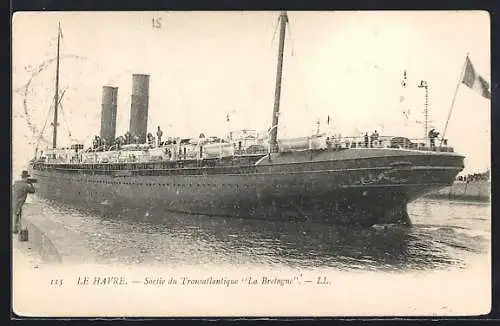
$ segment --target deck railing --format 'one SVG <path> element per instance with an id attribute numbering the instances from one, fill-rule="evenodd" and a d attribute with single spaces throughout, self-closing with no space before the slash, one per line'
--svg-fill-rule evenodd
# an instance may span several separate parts
<path id="1" fill-rule="evenodd" d="M 447 141 L 442 141 L 435 138 L 433 142 L 427 139 L 419 138 L 411 139 L 406 137 L 394 136 L 383 136 L 373 137 L 367 136 L 345 137 L 337 135 L 318 135 L 320 136 L 302 137 L 280 140 L 280 151 L 284 152 L 309 150 L 330 149 L 337 150 L 355 148 L 363 149 L 368 148 L 383 148 L 406 149 L 425 151 L 453 152 L 453 148 L 447 145 Z"/>
<path id="2" fill-rule="evenodd" d="M 339 148 L 392 148 L 409 149 L 425 151 L 430 151 L 453 152 L 453 148 L 447 145 L 447 141 L 443 141 L 436 139 L 433 145 L 429 139 L 419 138 L 410 138 L 398 136 L 380 136 L 377 138 L 371 138 L 369 135 L 367 140 L 364 136 L 359 136 L 357 137 L 327 137 L 327 145 Z"/>
<path id="3" fill-rule="evenodd" d="M 447 145 L 447 142 L 436 139 L 433 145 L 429 139 L 417 138 L 412 139 L 398 136 L 383 136 L 373 137 L 367 136 L 345 137 L 337 135 L 315 135 L 308 137 L 302 137 L 283 139 L 278 140 L 280 144 L 279 148 L 280 152 L 288 152 L 310 150 L 333 150 L 379 148 L 408 149 L 422 151 L 447 152 L 454 152 L 453 148 Z M 44 161 L 47 163 L 92 163 L 96 164 L 103 163 L 119 163 L 146 162 L 150 160 L 178 161 L 195 159 L 202 160 L 214 157 L 198 157 L 200 152 L 204 151 L 190 149 L 189 154 L 183 152 L 180 154 L 177 153 L 178 148 L 170 145 L 163 145 L 159 147 L 154 146 L 149 149 L 157 148 L 166 149 L 161 153 L 161 157 L 154 156 L 154 157 L 138 155 L 142 151 L 137 147 L 137 155 L 131 155 L 130 148 L 121 148 L 118 152 L 125 155 L 116 155 L 116 151 L 112 151 L 115 155 L 99 155 L 100 152 L 93 150 L 80 152 L 68 155 L 60 156 L 49 153 Z M 264 155 L 268 153 L 269 148 L 261 147 L 257 148 L 252 146 L 247 149 L 245 148 L 240 149 L 236 147 L 233 153 L 225 155 L 221 154 L 221 158 L 229 156 L 233 157 L 237 157 L 257 155 Z"/>

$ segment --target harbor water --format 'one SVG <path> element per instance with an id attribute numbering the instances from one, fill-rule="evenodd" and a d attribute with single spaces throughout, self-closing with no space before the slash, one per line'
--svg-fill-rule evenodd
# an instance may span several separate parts
<path id="1" fill-rule="evenodd" d="M 67 230 L 79 235 L 92 253 L 91 257 L 82 257 L 82 262 L 109 265 L 168 266 L 232 266 L 267 268 L 318 268 L 330 270 L 363 270 L 396 272 L 445 269 L 465 269 L 475 261 L 489 261 L 491 234 L 491 205 L 487 203 L 439 200 L 423 198 L 409 204 L 408 210 L 413 223 L 411 228 L 394 225 L 377 225 L 367 229 L 344 228 L 300 222 L 270 222 L 218 217 L 198 216 L 165 212 L 163 216 L 136 216 L 124 214 L 116 217 L 77 210 L 32 196 L 29 209 L 64 226 Z"/>

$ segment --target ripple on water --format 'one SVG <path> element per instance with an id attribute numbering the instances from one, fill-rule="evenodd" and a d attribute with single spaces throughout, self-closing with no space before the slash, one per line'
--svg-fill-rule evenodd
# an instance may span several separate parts
<path id="1" fill-rule="evenodd" d="M 89 211 L 81 211 L 36 199 L 32 202 L 42 214 L 61 223 L 70 230 L 84 235 L 87 246 L 97 253 L 97 261 L 105 263 L 191 265 L 195 266 L 201 264 L 283 266 L 307 268 L 311 267 L 330 267 L 342 270 L 383 270 L 388 271 L 421 270 L 441 268 L 463 268 L 471 257 L 488 253 L 490 238 L 490 206 L 483 204 L 479 205 L 456 202 L 419 200 L 409 205 L 409 212 L 414 225 L 410 229 L 396 225 L 378 226 L 366 229 L 351 229 L 311 224 L 289 223 L 278 223 L 226 218 L 211 218 L 204 216 L 191 216 L 183 214 L 166 214 L 154 217 L 162 223 L 154 223 L 143 220 L 138 221 L 132 216 L 123 215 L 118 218 L 101 217 Z"/>

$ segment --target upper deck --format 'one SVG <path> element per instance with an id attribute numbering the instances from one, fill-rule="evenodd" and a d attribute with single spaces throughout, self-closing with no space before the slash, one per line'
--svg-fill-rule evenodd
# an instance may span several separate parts
<path id="1" fill-rule="evenodd" d="M 35 163 L 53 165 L 78 165 L 86 167 L 92 165 L 111 165 L 132 164 L 139 167 L 144 164 L 165 163 L 169 166 L 176 167 L 190 166 L 195 167 L 222 165 L 226 162 L 237 162 L 249 164 L 254 164 L 265 155 L 269 154 L 269 148 L 268 139 L 263 138 L 249 137 L 250 138 L 220 139 L 187 139 L 175 141 L 169 141 L 159 144 L 154 143 L 142 144 L 130 144 L 119 146 L 89 148 L 85 150 L 82 146 L 72 146 L 72 148 L 48 149 L 43 152 L 35 159 Z M 364 136 L 352 137 L 343 137 L 339 135 L 320 134 L 307 137 L 288 138 L 279 140 L 279 149 L 280 153 L 299 152 L 311 150 L 339 151 L 347 149 L 403 149 L 421 152 L 430 152 L 453 153 L 453 148 L 437 140 L 435 145 L 428 146 L 425 139 L 413 139 L 397 136 L 388 136 L 368 137 Z"/>

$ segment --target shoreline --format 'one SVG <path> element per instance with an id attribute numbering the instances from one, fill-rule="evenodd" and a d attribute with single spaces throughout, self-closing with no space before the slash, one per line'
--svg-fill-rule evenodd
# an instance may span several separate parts
<path id="1" fill-rule="evenodd" d="M 491 181 L 484 181 L 464 182 L 456 181 L 453 185 L 428 194 L 422 197 L 425 198 L 442 199 L 463 201 L 484 202 L 491 202 Z"/>

